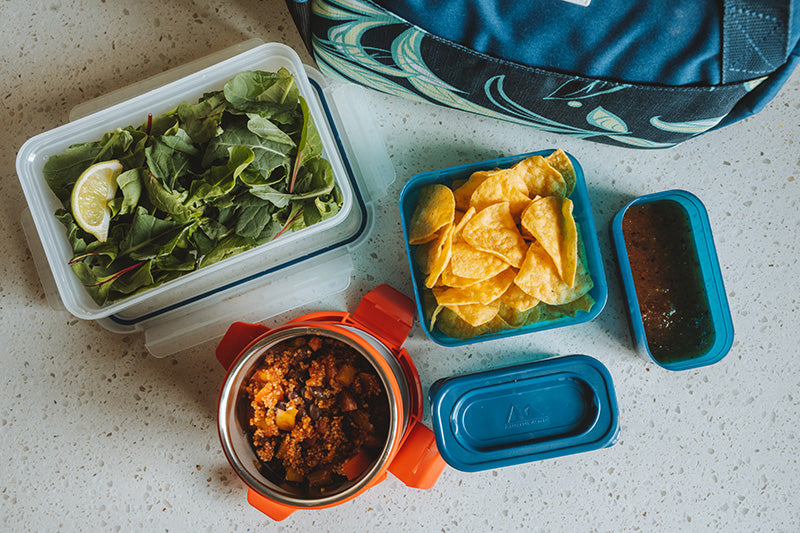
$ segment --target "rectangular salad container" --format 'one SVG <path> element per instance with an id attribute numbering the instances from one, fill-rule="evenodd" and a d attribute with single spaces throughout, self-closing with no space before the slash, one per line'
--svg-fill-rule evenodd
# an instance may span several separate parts
<path id="1" fill-rule="evenodd" d="M 51 305 L 60 303 L 77 318 L 98 321 L 108 329 L 121 333 L 146 331 L 148 348 L 156 355 L 165 355 L 221 335 L 232 317 L 262 320 L 348 287 L 353 266 L 349 254 L 365 237 L 372 224 L 372 201 L 383 194 L 395 175 L 368 107 L 351 104 L 364 101 L 354 92 L 362 89 L 349 84 L 331 84 L 316 71 L 302 64 L 295 51 L 282 44 L 250 41 L 74 108 L 72 121 L 29 139 L 19 150 L 16 169 L 29 207 L 21 221 Z M 98 140 L 103 134 L 116 128 L 145 123 L 149 114 L 157 116 L 176 107 L 181 101 L 195 102 L 206 92 L 219 89 L 238 72 L 249 70 L 276 71 L 282 67 L 293 73 L 301 96 L 306 100 L 322 141 L 324 156 L 331 164 L 344 200 L 339 214 L 298 231 L 286 233 L 272 241 L 118 301 L 97 305 L 68 265 L 73 253 L 63 226 L 52 213 L 62 205 L 44 180 L 42 169 L 48 158 L 74 144 Z M 368 184 L 360 176 L 370 175 Z"/>
<path id="2" fill-rule="evenodd" d="M 429 393 L 432 412 L 432 421 L 438 449 L 445 461 L 458 470 L 472 472 L 514 465 L 609 447 L 615 443 L 619 435 L 618 406 L 612 378 L 606 367 L 596 359 L 585 355 L 571 355 L 551 359 L 442 379 L 432 385 Z"/>
<path id="3" fill-rule="evenodd" d="M 734 336 L 733 324 L 706 208 L 697 196 L 682 190 L 669 190 L 639 197 L 626 204 L 611 221 L 611 231 L 622 283 L 629 312 L 632 334 L 637 350 L 645 357 L 666 369 L 676 371 L 711 365 L 721 360 L 731 348 Z M 659 220 L 658 226 L 664 231 L 676 233 L 685 227 L 686 254 L 688 258 L 685 262 L 677 252 L 669 254 L 670 262 L 645 267 L 632 264 L 628 246 L 632 242 L 626 242 L 626 216 L 633 208 L 647 206 L 672 210 L 663 212 L 674 214 L 669 221 Z M 669 315 L 669 321 L 664 323 L 667 330 L 672 329 L 673 344 L 659 342 L 658 349 L 652 337 L 654 329 L 648 334 L 643 316 L 642 303 L 637 295 L 636 280 L 648 274 L 648 268 L 652 272 L 667 272 L 671 269 L 682 269 L 677 289 L 685 291 L 692 300 L 687 300 L 675 291 L 676 287 L 661 288 L 657 292 L 658 296 L 647 301 L 651 316 Z M 659 242 L 664 243 L 672 240 L 669 234 L 659 235 Z M 686 301 L 697 302 L 692 305 L 683 305 Z M 683 319 L 682 326 L 673 326 Z"/>
<path id="4" fill-rule="evenodd" d="M 421 320 L 421 327 L 430 339 L 443 346 L 459 346 L 583 323 L 592 320 L 601 312 L 607 301 L 608 289 L 587 188 L 582 168 L 573 156 L 567 154 L 575 170 L 576 182 L 574 189 L 569 197 L 573 203 L 573 216 L 577 224 L 584 245 L 588 271 L 592 278 L 593 286 L 589 293 L 595 302 L 589 311 L 579 311 L 573 317 L 567 316 L 532 323 L 528 325 L 495 333 L 487 333 L 464 339 L 452 337 L 443 333 L 436 327 L 431 329 L 428 320 Z M 409 245 L 409 223 L 417 203 L 420 189 L 431 184 L 451 185 L 456 180 L 465 180 L 477 171 L 511 167 L 522 160 L 535 155 L 547 156 L 554 150 L 545 150 L 472 163 L 418 174 L 409 179 L 401 191 L 399 202 L 402 227 L 415 298 L 420 318 L 426 316 L 424 305 L 425 277 L 414 259 L 415 246 Z"/>

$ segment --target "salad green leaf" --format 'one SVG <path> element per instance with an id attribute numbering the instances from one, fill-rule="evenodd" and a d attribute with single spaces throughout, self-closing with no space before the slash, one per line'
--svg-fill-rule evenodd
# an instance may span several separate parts
<path id="1" fill-rule="evenodd" d="M 277 72 L 251 71 L 238 73 L 224 86 L 224 94 L 227 101 L 239 112 L 255 113 L 283 124 L 290 124 L 296 120 L 296 111 L 300 97 L 298 88 L 293 76 L 285 69 L 281 69 Z"/>
<path id="2" fill-rule="evenodd" d="M 159 116 L 149 116 L 145 124 L 110 130 L 97 141 L 72 145 L 60 154 L 52 155 L 44 165 L 44 179 L 65 207 L 54 214 L 64 226 L 74 253 L 70 266 L 99 306 L 166 282 L 332 216 L 341 209 L 342 199 L 329 162 L 322 158 L 322 142 L 305 100 L 301 97 L 293 75 L 283 68 L 276 72 L 251 71 L 238 73 L 221 90 L 207 93 L 195 103 L 183 102 L 171 111 Z M 91 164 L 114 159 L 121 161 L 124 170 L 117 178 L 117 195 L 108 203 L 112 214 L 108 239 L 102 243 L 79 227 L 70 212 L 70 194 L 78 178 Z"/>
<path id="3" fill-rule="evenodd" d="M 116 179 L 119 188 L 122 193 L 122 197 L 119 208 L 116 213 L 118 215 L 132 214 L 138 204 L 142 194 L 143 184 L 141 176 L 141 169 L 135 168 L 120 174 Z"/>

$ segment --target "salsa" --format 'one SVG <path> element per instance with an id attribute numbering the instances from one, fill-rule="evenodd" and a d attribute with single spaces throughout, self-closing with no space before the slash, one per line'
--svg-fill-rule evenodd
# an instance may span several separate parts
<path id="1" fill-rule="evenodd" d="M 623 217 L 622 228 L 648 346 L 654 359 L 662 364 L 695 358 L 706 352 L 712 346 L 715 336 L 708 299 L 702 278 L 697 254 L 687 213 L 676 201 L 660 200 L 631 206 Z"/>
<path id="2" fill-rule="evenodd" d="M 388 437 L 389 417 L 388 397 L 379 377 L 368 361 L 353 348 L 336 339 L 315 335 L 304 335 L 282 342 L 266 351 L 261 364 L 255 368 L 245 387 L 245 393 L 250 405 L 249 425 L 251 443 L 260 461 L 264 475 L 290 484 L 299 490 L 315 494 L 325 493 L 342 483 L 356 478 L 377 458 Z"/>

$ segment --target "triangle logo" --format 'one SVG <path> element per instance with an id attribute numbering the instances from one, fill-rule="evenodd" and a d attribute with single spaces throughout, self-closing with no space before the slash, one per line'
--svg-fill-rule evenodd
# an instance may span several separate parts
<path id="1" fill-rule="evenodd" d="M 508 426 L 547 421 L 549 417 L 540 412 L 529 404 L 518 405 L 511 403 L 506 418 L 506 425 Z"/>

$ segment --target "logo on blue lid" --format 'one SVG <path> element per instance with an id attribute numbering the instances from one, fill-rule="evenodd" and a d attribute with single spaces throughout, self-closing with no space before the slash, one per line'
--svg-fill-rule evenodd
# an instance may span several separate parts
<path id="1" fill-rule="evenodd" d="M 528 426 L 542 424 L 549 422 L 550 417 L 533 408 L 530 404 L 525 404 L 521 406 L 510 403 L 508 412 L 504 429 L 516 429 Z"/>

